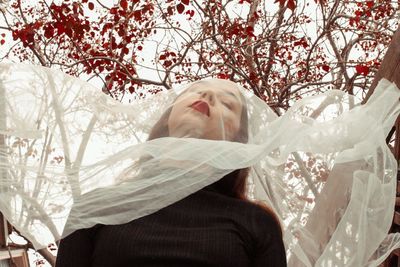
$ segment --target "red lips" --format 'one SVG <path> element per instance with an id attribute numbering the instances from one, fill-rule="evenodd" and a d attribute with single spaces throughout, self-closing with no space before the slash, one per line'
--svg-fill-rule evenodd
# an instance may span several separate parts
<path id="1" fill-rule="evenodd" d="M 203 101 L 199 100 L 199 101 L 194 102 L 190 107 L 208 116 L 209 116 L 209 107 L 207 103 Z"/>

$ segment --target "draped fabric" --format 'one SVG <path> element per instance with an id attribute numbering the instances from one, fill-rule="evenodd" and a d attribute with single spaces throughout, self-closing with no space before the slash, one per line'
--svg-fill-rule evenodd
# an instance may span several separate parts
<path id="1" fill-rule="evenodd" d="M 114 100 L 86 82 L 48 68 L 18 64 L 0 64 L 0 146 L 0 212 L 37 248 L 41 248 L 77 230 L 100 224 L 122 224 L 155 212 L 195 192 L 237 169 L 250 168 L 247 194 L 249 198 L 264 202 L 276 213 L 282 223 L 289 266 L 377 266 L 394 249 L 400 247 L 400 234 L 387 234 L 391 224 L 395 200 L 397 163 L 386 144 L 385 139 L 400 111 L 400 90 L 386 79 L 380 82 L 367 104 L 360 105 L 357 97 L 335 90 L 299 100 L 280 118 L 260 99 L 233 82 L 211 79 L 193 83 L 124 104 Z M 155 124 L 168 131 L 148 140 Z"/>

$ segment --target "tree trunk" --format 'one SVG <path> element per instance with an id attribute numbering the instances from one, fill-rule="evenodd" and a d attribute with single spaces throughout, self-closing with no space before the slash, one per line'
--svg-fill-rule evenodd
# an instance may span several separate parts
<path id="1" fill-rule="evenodd" d="M 6 104 L 5 97 L 5 90 L 2 82 L 0 79 L 0 129 L 6 129 L 6 117 L 5 108 Z M 4 217 L 0 212 L 0 247 L 3 247 L 7 246 L 7 242 L 8 232 L 7 222 Z M 4 135 L 0 134 L 0 181 L 4 179 L 5 179 L 7 174 L 5 170 L 1 168 L 2 163 L 6 160 L 4 153 L 5 153 L 5 139 Z M 3 192 L 4 194 L 4 189 L 0 188 L 0 196 Z"/>
<path id="2" fill-rule="evenodd" d="M 383 78 L 385 78 L 393 82 L 400 88 L 400 29 L 400 25 L 394 35 L 380 67 L 368 92 L 366 97 L 363 101 L 363 103 L 366 103 L 373 92 L 379 81 Z"/>

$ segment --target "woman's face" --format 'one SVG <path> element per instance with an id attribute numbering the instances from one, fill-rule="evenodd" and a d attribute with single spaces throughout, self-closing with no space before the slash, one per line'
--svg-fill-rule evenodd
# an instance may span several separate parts
<path id="1" fill-rule="evenodd" d="M 177 99 L 173 105 L 168 121 L 168 125 L 169 135 L 173 137 L 189 137 L 216 140 L 224 140 L 233 141 L 239 130 L 243 103 L 240 93 L 235 83 L 229 81 L 216 79 L 197 82 L 184 91 Z"/>

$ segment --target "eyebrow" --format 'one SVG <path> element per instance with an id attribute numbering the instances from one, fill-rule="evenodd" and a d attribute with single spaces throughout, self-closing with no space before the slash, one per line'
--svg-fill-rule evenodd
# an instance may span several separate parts
<path id="1" fill-rule="evenodd" d="M 229 95 L 233 97 L 240 103 L 241 103 L 241 101 L 237 95 L 232 92 L 223 90 L 225 94 Z"/>

